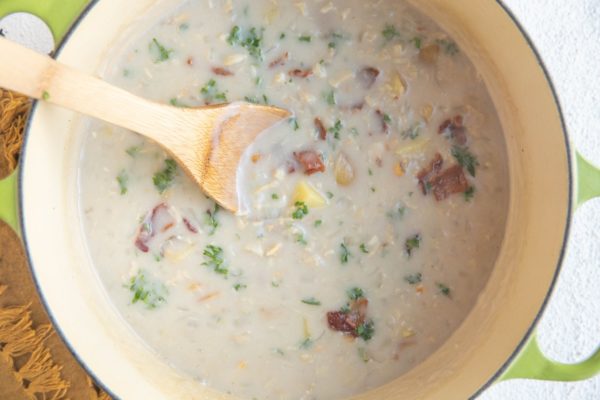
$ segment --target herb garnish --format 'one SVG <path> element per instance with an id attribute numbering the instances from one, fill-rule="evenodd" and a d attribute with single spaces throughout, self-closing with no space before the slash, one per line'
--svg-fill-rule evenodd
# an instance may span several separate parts
<path id="1" fill-rule="evenodd" d="M 42 98 L 44 101 L 48 101 L 50 99 L 50 95 L 48 91 L 44 90 L 42 93 Z"/>
<path id="2" fill-rule="evenodd" d="M 227 41 L 231 46 L 238 45 L 246 49 L 251 56 L 261 61 L 262 61 L 262 49 L 261 49 L 263 37 L 263 30 L 258 31 L 254 26 L 245 32 L 242 31 L 239 26 L 234 26 L 229 35 Z"/>
<path id="3" fill-rule="evenodd" d="M 307 242 L 304 236 L 304 234 L 300 233 L 299 233 L 295 235 L 295 240 L 302 245 L 307 245 Z"/>
<path id="4" fill-rule="evenodd" d="M 468 171 L 471 176 L 475 177 L 476 173 L 475 169 L 479 164 L 479 163 L 475 155 L 472 154 L 467 147 L 453 146 L 451 153 L 455 158 L 461 166 L 462 166 Z"/>
<path id="5" fill-rule="evenodd" d="M 374 329 L 374 322 L 371 320 L 369 320 L 360 325 L 356 328 L 356 334 L 364 340 L 366 341 L 370 340 L 373 336 L 375 332 Z"/>
<path id="6" fill-rule="evenodd" d="M 205 224 L 209 226 L 209 231 L 208 235 L 211 236 L 213 235 L 220 224 L 216 217 L 219 210 L 219 206 L 216 202 L 213 209 L 213 210 L 208 209 L 206 212 Z"/>
<path id="7" fill-rule="evenodd" d="M 414 250 L 419 248 L 420 246 L 421 238 L 420 234 L 416 234 L 406 239 L 405 244 L 405 249 L 408 255 L 411 256 Z"/>
<path id="8" fill-rule="evenodd" d="M 322 220 L 316 220 L 314 223 L 314 227 L 318 227 L 322 225 Z"/>
<path id="9" fill-rule="evenodd" d="M 346 245 L 343 241 L 340 245 L 340 260 L 342 264 L 346 264 L 348 261 L 351 254 Z"/>
<path id="10" fill-rule="evenodd" d="M 207 245 L 203 253 L 206 261 L 201 264 L 212 268 L 217 273 L 223 275 L 227 278 L 228 272 L 228 268 L 222 264 L 224 264 L 223 253 L 223 249 L 220 247 L 212 245 Z"/>
<path id="11" fill-rule="evenodd" d="M 361 251 L 362 252 L 366 254 L 370 253 L 369 252 L 369 251 L 366 247 L 365 243 L 361 243 L 359 247 Z"/>
<path id="12" fill-rule="evenodd" d="M 162 285 L 148 282 L 144 270 L 139 270 L 136 275 L 130 279 L 128 288 L 133 293 L 133 297 L 131 303 L 134 304 L 140 301 L 144 303 L 148 309 L 153 309 L 166 302 L 165 296 L 168 294 L 167 289 Z"/>
<path id="13" fill-rule="evenodd" d="M 125 170 L 122 170 L 119 174 L 116 179 L 119 185 L 120 190 L 120 194 L 122 195 L 126 194 L 128 190 L 127 186 L 129 178 Z"/>
<path id="14" fill-rule="evenodd" d="M 436 283 L 436 285 L 438 288 L 441 294 L 442 294 L 447 297 L 450 297 L 451 295 L 451 290 L 449 287 L 442 283 Z"/>
<path id="15" fill-rule="evenodd" d="M 411 274 L 404 277 L 404 280 L 410 284 L 410 285 L 414 285 L 418 283 L 422 282 L 422 273 L 414 273 L 416 274 Z"/>
<path id="16" fill-rule="evenodd" d="M 272 193 L 271 197 L 273 200 L 277 200 L 279 199 L 279 195 L 276 193 Z"/>
<path id="17" fill-rule="evenodd" d="M 299 129 L 299 125 L 296 117 L 293 117 L 289 119 L 289 122 L 295 132 L 296 131 Z"/>
<path id="18" fill-rule="evenodd" d="M 305 42 L 310 43 L 312 41 L 312 37 L 309 35 L 302 35 L 298 37 L 298 40 L 301 42 Z"/>
<path id="19" fill-rule="evenodd" d="M 331 106 L 335 106 L 337 102 L 335 94 L 335 92 L 332 88 L 330 91 L 326 92 L 323 95 L 324 100 L 325 98 L 326 103 L 330 105 Z"/>
<path id="20" fill-rule="evenodd" d="M 317 306 L 321 305 L 321 302 L 315 298 L 314 297 L 310 297 L 301 300 L 302 303 L 313 306 Z"/>
<path id="21" fill-rule="evenodd" d="M 168 49 L 160 43 L 158 41 L 156 38 L 153 38 L 149 46 L 150 51 L 155 54 L 154 62 L 159 63 L 168 60 L 170 56 L 173 51 L 172 49 Z"/>
<path id="22" fill-rule="evenodd" d="M 141 146 L 132 146 L 126 149 L 126 153 L 133 158 L 134 158 L 138 155 L 141 150 Z"/>
<path id="23" fill-rule="evenodd" d="M 247 286 L 246 284 L 237 283 L 232 287 L 237 291 L 239 291 L 248 287 Z"/>
<path id="24" fill-rule="evenodd" d="M 210 79 L 201 89 L 201 93 L 204 99 L 207 103 L 211 103 L 215 100 L 222 102 L 227 102 L 226 92 L 219 92 L 218 88 L 217 83 L 214 79 Z"/>
<path id="25" fill-rule="evenodd" d="M 171 186 L 175 176 L 177 169 L 177 165 L 173 159 L 169 158 L 165 160 L 165 168 L 161 171 L 154 174 L 153 178 L 153 182 L 158 191 L 162 194 L 165 190 Z"/>
<path id="26" fill-rule="evenodd" d="M 400 33 L 396 30 L 395 26 L 389 24 L 387 25 L 386 25 L 382 32 L 383 37 L 384 37 L 386 42 L 388 42 L 398 37 L 400 37 Z"/>
<path id="27" fill-rule="evenodd" d="M 295 219 L 301 219 L 309 213 L 308 208 L 308 206 L 302 201 L 296 201 L 294 205 L 296 209 L 292 214 L 292 218 Z"/>
<path id="28" fill-rule="evenodd" d="M 357 300 L 364 297 L 364 290 L 358 287 L 354 287 L 352 288 L 347 290 L 346 293 L 349 299 L 352 300 Z"/>
<path id="29" fill-rule="evenodd" d="M 469 202 L 473 199 L 475 192 L 475 187 L 473 186 L 469 186 L 465 192 L 463 193 L 465 200 L 465 201 Z"/>
<path id="30" fill-rule="evenodd" d="M 413 43 L 416 49 L 421 49 L 422 45 L 422 38 L 418 36 L 415 36 L 409 41 Z"/>
<path id="31" fill-rule="evenodd" d="M 436 43 L 441 46 L 448 55 L 454 55 L 458 53 L 459 49 L 458 45 L 454 42 L 450 40 L 441 39 L 437 39 Z"/>
<path id="32" fill-rule="evenodd" d="M 328 129 L 328 133 L 329 132 L 333 133 L 335 139 L 340 139 L 340 132 L 343 127 L 343 126 L 340 120 L 338 119 L 333 126 Z"/>

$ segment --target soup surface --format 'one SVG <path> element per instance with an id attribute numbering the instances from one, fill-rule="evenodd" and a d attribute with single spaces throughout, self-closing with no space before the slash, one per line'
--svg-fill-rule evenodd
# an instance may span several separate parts
<path id="1" fill-rule="evenodd" d="M 239 171 L 242 212 L 237 216 L 220 209 L 189 180 L 162 149 L 131 132 L 91 120 L 85 122 L 86 135 L 80 166 L 80 206 L 90 254 L 109 297 L 124 319 L 159 356 L 179 370 L 216 389 L 247 399 L 340 399 L 386 383 L 415 366 L 443 344 L 470 311 L 490 274 L 502 240 L 509 192 L 502 128 L 482 80 L 459 46 L 433 22 L 402 1 L 361 1 L 189 0 L 140 30 L 134 30 L 106 61 L 105 79 L 142 96 L 181 107 L 240 100 L 277 105 L 295 114 L 260 137 L 245 156 Z"/>

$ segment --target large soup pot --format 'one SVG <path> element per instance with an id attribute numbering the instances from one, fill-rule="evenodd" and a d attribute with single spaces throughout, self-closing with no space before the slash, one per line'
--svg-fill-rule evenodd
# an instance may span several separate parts
<path id="1" fill-rule="evenodd" d="M 581 364 L 567 365 L 553 362 L 542 356 L 535 338 L 535 327 L 553 289 L 565 250 L 571 217 L 575 207 L 600 193 L 600 172 L 571 150 L 553 89 L 530 42 L 501 3 L 493 0 L 414 0 L 415 5 L 449 31 L 476 64 L 490 91 L 501 118 L 505 134 L 510 166 L 510 206 L 503 245 L 489 282 L 469 316 L 445 344 L 421 364 L 393 382 L 357 397 L 363 399 L 464 399 L 475 396 L 489 384 L 503 379 L 528 378 L 555 380 L 587 379 L 600 371 L 600 351 Z M 76 357 L 104 388 L 117 399 L 225 399 L 229 397 L 204 386 L 168 366 L 147 348 L 120 318 L 104 292 L 87 253 L 78 211 L 76 174 L 80 144 L 74 132 L 76 117 L 75 113 L 37 102 L 30 116 L 19 172 L 0 182 L 0 216 L 21 233 L 33 275 L 43 302 L 57 329 Z M 125 29 L 147 12 L 159 14 L 155 7 L 164 7 L 165 0 L 97 0 L 88 4 L 88 0 L 0 0 L 0 16 L 23 10 L 36 14 L 48 23 L 57 41 L 63 40 L 56 53 L 57 60 L 91 73 L 96 72 L 106 51 Z"/>

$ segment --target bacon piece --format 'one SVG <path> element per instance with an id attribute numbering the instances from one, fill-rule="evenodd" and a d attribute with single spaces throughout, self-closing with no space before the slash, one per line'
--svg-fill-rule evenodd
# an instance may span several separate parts
<path id="1" fill-rule="evenodd" d="M 234 75 L 234 73 L 227 69 L 222 67 L 212 67 L 211 69 L 214 74 L 221 76 L 230 76 Z"/>
<path id="2" fill-rule="evenodd" d="M 429 181 L 433 193 L 436 200 L 440 201 L 445 199 L 451 195 L 457 193 L 463 193 L 469 188 L 469 184 L 465 176 L 462 166 L 457 164 L 432 177 Z"/>
<path id="3" fill-rule="evenodd" d="M 194 65 L 194 61 L 193 56 L 192 58 L 191 56 L 186 59 L 186 63 L 188 66 L 192 66 Z"/>
<path id="4" fill-rule="evenodd" d="M 317 172 L 325 172 L 325 166 L 322 159 L 320 154 L 313 150 L 305 150 L 300 152 L 295 152 L 293 153 L 295 160 L 303 166 L 305 175 L 310 175 Z"/>
<path id="5" fill-rule="evenodd" d="M 307 78 L 308 76 L 312 75 L 313 72 L 312 69 L 303 69 L 305 70 L 299 69 L 294 69 L 290 71 L 289 70 L 289 75 L 295 77 L 303 78 Z"/>
<path id="6" fill-rule="evenodd" d="M 375 112 L 377 116 L 380 120 L 382 132 L 384 133 L 388 133 L 389 129 L 389 127 L 386 121 L 386 115 L 379 109 L 378 108 Z"/>
<path id="7" fill-rule="evenodd" d="M 357 328 L 365 322 L 368 303 L 367 298 L 360 298 L 350 303 L 349 311 L 332 311 L 327 313 L 327 319 L 329 327 L 333 330 L 347 334 L 356 337 L 358 336 L 357 332 Z"/>
<path id="8" fill-rule="evenodd" d="M 327 131 L 325 127 L 320 118 L 316 117 L 314 120 L 314 123 L 316 128 L 318 132 L 318 136 L 320 140 L 326 140 Z"/>
<path id="9" fill-rule="evenodd" d="M 417 178 L 419 182 L 419 185 L 422 191 L 423 195 L 427 195 L 427 182 L 428 184 L 427 178 L 432 174 L 436 175 L 440 171 L 443 164 L 443 160 L 440 153 L 436 153 L 433 159 L 427 167 L 423 169 L 417 174 Z"/>
<path id="10" fill-rule="evenodd" d="M 288 58 L 288 52 L 285 52 L 277 58 L 272 61 L 269 65 L 269 68 L 273 68 L 277 66 L 282 66 L 287 62 Z"/>
<path id="11" fill-rule="evenodd" d="M 379 70 L 373 67 L 364 67 L 359 71 L 357 75 L 358 79 L 361 84 L 365 89 L 369 89 L 373 86 L 376 81 L 377 77 L 379 76 L 380 72 Z"/>
<path id="12" fill-rule="evenodd" d="M 183 221 L 183 222 L 187 229 L 191 232 L 196 234 L 197 232 L 198 234 L 198 229 L 186 218 L 184 216 Z"/>
<path id="13" fill-rule="evenodd" d="M 461 115 L 457 115 L 452 118 L 447 119 L 439 126 L 438 130 L 438 134 L 449 133 L 450 137 L 454 140 L 456 144 L 461 145 L 465 145 L 467 141 L 466 130 L 463 124 L 463 118 Z"/>
<path id="14" fill-rule="evenodd" d="M 364 101 L 360 101 L 352 104 L 342 105 L 338 107 L 343 111 L 349 111 L 354 113 L 355 112 L 361 111 L 364 107 L 365 103 Z"/>
<path id="15" fill-rule="evenodd" d="M 149 252 L 148 242 L 158 233 L 165 232 L 175 226 L 176 222 L 174 216 L 170 213 L 168 204 L 161 203 L 153 208 L 153 210 L 146 215 L 138 231 L 135 241 L 135 246 L 143 252 Z"/>

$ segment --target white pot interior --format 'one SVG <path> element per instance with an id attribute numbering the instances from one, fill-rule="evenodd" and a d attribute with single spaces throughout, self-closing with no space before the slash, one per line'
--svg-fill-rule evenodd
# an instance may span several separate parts
<path id="1" fill-rule="evenodd" d="M 469 0 L 458 1 L 430 0 L 414 2 L 451 33 L 477 64 L 491 92 L 503 121 L 510 161 L 511 200 L 505 240 L 495 269 L 485 291 L 468 318 L 445 345 L 421 365 L 393 382 L 359 398 L 399 398 L 463 399 L 472 395 L 498 371 L 523 339 L 543 304 L 560 259 L 569 214 L 570 186 L 567 145 L 553 95 L 535 56 L 511 19 L 495 1 Z M 80 142 L 75 135 L 78 118 L 75 114 L 46 104 L 38 104 L 31 123 L 22 168 L 21 195 L 24 233 L 32 267 L 42 295 L 56 324 L 80 360 L 115 396 L 126 399 L 149 398 L 213 399 L 227 398 L 189 379 L 159 360 L 122 320 L 101 287 L 87 252 L 79 219 L 76 176 Z M 177 0 L 141 0 L 125 2 L 118 0 L 99 0 L 75 29 L 58 57 L 60 61 L 91 73 L 98 71 L 106 54 L 126 29 L 143 22 L 140 15 L 156 15 L 165 7 L 176 4 Z"/>

